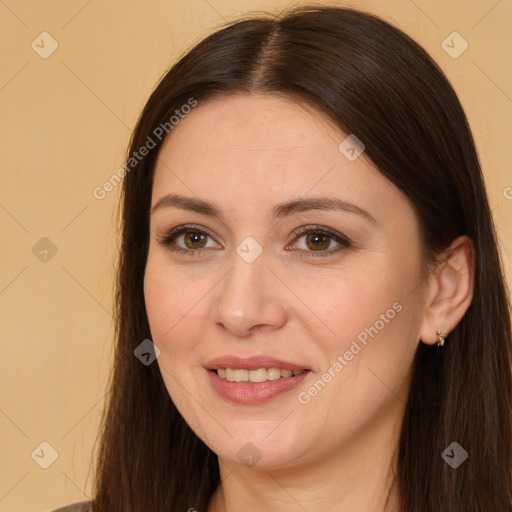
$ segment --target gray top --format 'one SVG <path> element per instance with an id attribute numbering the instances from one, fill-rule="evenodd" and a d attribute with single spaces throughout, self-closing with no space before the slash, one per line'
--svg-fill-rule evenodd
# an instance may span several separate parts
<path id="1" fill-rule="evenodd" d="M 71 503 L 61 507 L 50 512 L 91 512 L 89 507 L 91 503 L 88 499 L 84 501 L 80 501 Z"/>

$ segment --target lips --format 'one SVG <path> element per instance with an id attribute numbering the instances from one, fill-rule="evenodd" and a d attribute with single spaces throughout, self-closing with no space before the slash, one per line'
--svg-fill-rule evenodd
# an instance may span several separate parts
<path id="1" fill-rule="evenodd" d="M 205 365 L 210 383 L 219 396 L 231 402 L 248 405 L 258 405 L 285 394 L 295 388 L 311 375 L 311 370 L 304 365 L 266 356 L 245 357 L 231 356 L 223 356 L 210 361 Z M 259 378 L 252 378 L 250 382 L 244 382 L 237 378 L 238 373 L 244 379 L 247 373 L 252 374 L 257 370 L 270 368 L 272 373 L 280 369 L 285 371 L 280 377 L 270 380 Z M 229 381 L 226 368 L 231 370 L 235 381 Z M 223 377 L 218 374 L 219 369 L 224 369 Z"/>
<path id="2" fill-rule="evenodd" d="M 247 358 L 236 356 L 222 356 L 209 361 L 205 366 L 206 369 L 211 370 L 216 370 L 220 368 L 228 368 L 246 370 L 256 370 L 262 368 L 278 368 L 288 370 L 295 372 L 303 370 L 310 370 L 307 366 L 291 362 L 278 359 L 268 356 L 255 356 Z"/>

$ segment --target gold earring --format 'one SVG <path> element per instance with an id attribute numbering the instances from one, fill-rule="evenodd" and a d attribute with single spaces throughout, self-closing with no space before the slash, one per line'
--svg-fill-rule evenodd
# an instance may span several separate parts
<path id="1" fill-rule="evenodd" d="M 447 333 L 444 331 L 438 331 L 440 330 L 436 331 L 437 341 L 437 346 L 442 346 L 444 345 L 444 341 L 447 336 Z"/>

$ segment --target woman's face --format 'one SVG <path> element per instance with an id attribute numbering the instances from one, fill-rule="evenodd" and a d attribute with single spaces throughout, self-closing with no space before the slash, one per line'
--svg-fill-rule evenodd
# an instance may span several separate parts
<path id="1" fill-rule="evenodd" d="M 154 344 L 161 350 L 157 361 L 170 396 L 187 422 L 200 438 L 225 461 L 268 468 L 288 467 L 325 458 L 376 433 L 398 428 L 409 388 L 411 366 L 424 313 L 417 220 L 406 197 L 374 168 L 356 145 L 319 111 L 276 96 L 232 95 L 200 103 L 175 127 L 162 146 L 156 164 L 152 194 L 151 235 L 144 285 L 146 305 Z M 187 229 L 179 234 L 163 243 L 171 230 L 181 226 Z"/>

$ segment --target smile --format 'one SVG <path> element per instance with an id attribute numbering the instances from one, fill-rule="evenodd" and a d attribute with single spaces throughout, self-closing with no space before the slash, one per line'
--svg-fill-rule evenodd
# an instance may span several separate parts
<path id="1" fill-rule="evenodd" d="M 208 370 L 207 372 L 213 389 L 217 395 L 224 399 L 238 404 L 253 405 L 261 404 L 282 395 L 291 390 L 297 386 L 312 373 L 310 370 L 298 370 L 294 372 L 290 370 L 281 370 L 275 366 L 267 369 L 263 368 L 252 370 L 223 368 Z"/>
<path id="2" fill-rule="evenodd" d="M 228 381 L 233 382 L 244 382 L 259 383 L 267 381 L 271 381 L 279 379 L 293 377 L 302 374 L 305 370 L 294 371 L 287 369 L 280 369 L 276 367 L 271 367 L 269 368 L 262 368 L 251 370 L 243 369 L 221 368 L 216 369 L 217 374 L 220 378 L 224 378 Z"/>

